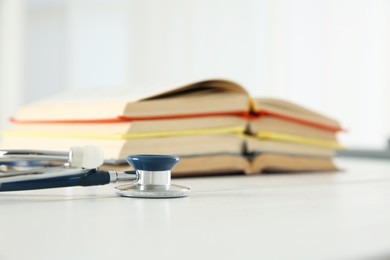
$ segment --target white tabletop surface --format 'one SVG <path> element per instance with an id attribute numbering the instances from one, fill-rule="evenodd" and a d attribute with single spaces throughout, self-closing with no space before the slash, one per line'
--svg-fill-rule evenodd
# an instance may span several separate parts
<path id="1" fill-rule="evenodd" d="M 114 194 L 112 185 L 84 188 L 65 188 L 48 190 L 0 193 L 0 259 L 210 259 L 390 259 L 390 161 L 346 159 L 336 161 L 346 171 L 337 173 L 319 173 L 194 178 L 176 179 L 172 182 L 191 187 L 192 193 L 190 197 L 177 199 L 136 199 L 119 197 Z"/>

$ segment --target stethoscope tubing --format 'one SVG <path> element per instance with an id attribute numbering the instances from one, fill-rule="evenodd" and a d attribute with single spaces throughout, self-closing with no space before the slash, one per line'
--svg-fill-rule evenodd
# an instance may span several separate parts
<path id="1" fill-rule="evenodd" d="M 97 169 L 79 169 L 66 168 L 60 169 L 41 170 L 40 173 L 35 175 L 30 173 L 28 176 L 24 175 L 6 176 L 0 176 L 0 192 L 9 191 L 35 190 L 40 189 L 56 188 L 78 186 L 92 186 L 103 185 L 114 182 L 125 180 L 130 180 L 134 181 L 136 178 L 136 172 L 134 171 L 119 172 L 113 171 L 101 171 Z"/>
<path id="2" fill-rule="evenodd" d="M 83 168 L 79 166 L 71 166 L 72 152 L 77 150 L 71 148 L 69 152 L 34 150 L 0 150 L 0 164 L 6 166 L 7 170 L 0 172 L 0 191 L 10 191 L 31 190 L 53 188 L 79 186 L 89 186 L 102 185 L 123 180 L 127 181 L 136 179 L 135 171 L 122 172 L 110 171 L 102 171 L 96 168 Z M 52 166 L 50 162 L 58 163 L 58 161 L 66 162 L 62 165 Z M 84 150 L 81 150 L 82 154 L 86 154 Z"/>
<path id="3" fill-rule="evenodd" d="M 115 187 L 115 191 L 118 195 L 126 197 L 149 198 L 172 198 L 185 197 L 190 194 L 190 189 L 187 187 L 171 184 L 171 170 L 179 161 L 179 157 L 172 155 L 162 155 L 152 154 L 130 155 L 125 159 L 135 171 L 116 172 L 118 171 L 104 171 L 97 168 L 104 163 L 104 157 L 102 151 L 95 147 L 88 146 L 86 147 L 71 147 L 68 153 L 45 151 L 23 150 L 15 151 L 8 151 L 0 150 L 0 192 L 44 189 L 69 187 L 78 186 L 92 186 L 103 185 L 120 181 L 131 181 L 133 182 Z"/>

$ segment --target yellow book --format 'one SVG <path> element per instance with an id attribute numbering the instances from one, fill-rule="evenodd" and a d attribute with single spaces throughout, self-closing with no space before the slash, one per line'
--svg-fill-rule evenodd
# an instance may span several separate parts
<path id="1" fill-rule="evenodd" d="M 176 136 L 192 136 L 199 135 L 222 134 L 234 134 L 243 135 L 245 128 L 241 126 L 237 126 L 233 127 L 208 128 L 198 129 L 194 129 L 159 132 L 132 133 L 122 134 L 116 134 L 102 133 L 102 134 L 94 132 L 93 133 L 65 132 L 51 132 L 29 131 L 4 131 L 3 134 L 4 137 L 19 137 L 42 138 L 49 138 L 66 139 L 70 138 L 87 139 L 103 139 L 124 140 L 131 139 L 150 138 L 154 138 Z"/>
<path id="2" fill-rule="evenodd" d="M 306 136 L 291 135 L 282 133 L 270 132 L 260 132 L 255 135 L 258 139 L 273 140 L 281 142 L 285 142 L 302 144 L 314 146 L 324 147 L 334 149 L 340 149 L 343 147 L 335 140 L 330 140 L 317 138 L 305 137 Z"/>

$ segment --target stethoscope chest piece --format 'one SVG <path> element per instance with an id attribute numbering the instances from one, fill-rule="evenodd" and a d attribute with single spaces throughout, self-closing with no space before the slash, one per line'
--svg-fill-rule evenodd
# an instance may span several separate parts
<path id="1" fill-rule="evenodd" d="M 128 197 L 151 198 L 169 198 L 184 197 L 190 195 L 190 189 L 183 186 L 171 184 L 171 169 L 179 162 L 179 158 L 175 156 L 163 155 L 132 155 L 127 157 L 128 163 L 136 170 L 137 176 L 137 181 L 133 183 L 119 186 L 115 188 L 115 191 L 118 195 Z"/>

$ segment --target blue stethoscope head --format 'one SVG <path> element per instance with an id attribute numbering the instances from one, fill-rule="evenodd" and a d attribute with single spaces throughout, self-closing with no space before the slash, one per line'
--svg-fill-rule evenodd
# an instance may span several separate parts
<path id="1" fill-rule="evenodd" d="M 155 155 L 147 154 L 145 155 L 130 155 L 126 158 L 128 163 L 133 167 L 136 172 L 137 176 L 136 182 L 116 187 L 115 190 L 118 195 L 129 197 L 158 198 L 167 198 L 184 197 L 190 195 L 190 189 L 186 187 L 177 185 L 171 184 L 171 170 L 179 161 L 179 157 L 170 155 Z"/>
<path id="2" fill-rule="evenodd" d="M 174 166 L 179 162 L 179 157 L 170 155 L 158 155 L 147 154 L 143 155 L 129 155 L 126 159 L 127 161 L 135 170 L 150 171 L 156 172 L 161 171 L 171 171 Z"/>

